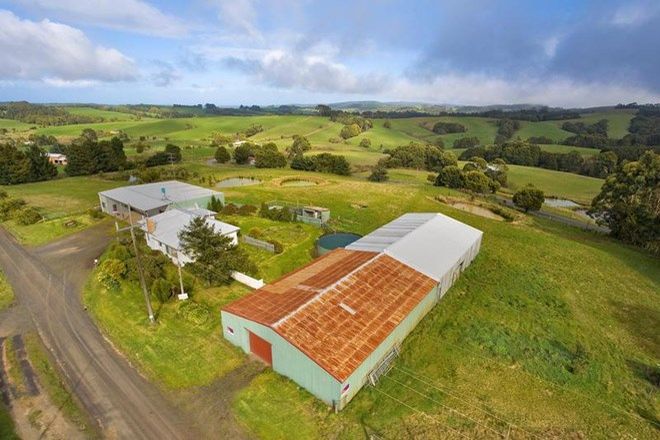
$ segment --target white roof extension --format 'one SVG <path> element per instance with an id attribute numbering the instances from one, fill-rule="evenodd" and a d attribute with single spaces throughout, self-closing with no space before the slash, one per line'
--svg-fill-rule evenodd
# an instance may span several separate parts
<path id="1" fill-rule="evenodd" d="M 147 229 L 147 222 L 153 222 L 154 228 L 149 234 L 156 240 L 179 251 L 180 241 L 178 235 L 195 217 L 202 217 L 206 219 L 206 224 L 212 227 L 217 234 L 224 235 L 238 231 L 240 228 L 236 226 L 219 221 L 213 218 L 214 212 L 204 209 L 186 209 L 174 208 L 140 222 L 141 227 L 146 233 Z"/>
<path id="2" fill-rule="evenodd" d="M 483 233 L 479 230 L 445 215 L 437 213 L 407 213 L 347 246 L 345 249 L 378 252 L 382 252 L 394 258 L 428 276 L 438 281 L 449 271 L 472 246 L 480 242 Z"/>
<path id="3" fill-rule="evenodd" d="M 121 187 L 101 192 L 99 194 L 133 207 L 142 211 L 146 211 L 179 202 L 213 196 L 222 194 L 216 191 L 182 182 L 173 180 L 168 181 Z M 163 195 L 163 188 L 165 192 Z"/>

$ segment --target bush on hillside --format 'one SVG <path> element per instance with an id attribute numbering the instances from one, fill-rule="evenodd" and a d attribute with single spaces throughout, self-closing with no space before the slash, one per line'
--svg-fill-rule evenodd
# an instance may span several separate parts
<path id="1" fill-rule="evenodd" d="M 518 207 L 522 209 L 526 212 L 531 211 L 539 211 L 544 203 L 545 197 L 543 191 L 532 186 L 528 186 L 516 192 L 513 197 L 513 203 Z"/>

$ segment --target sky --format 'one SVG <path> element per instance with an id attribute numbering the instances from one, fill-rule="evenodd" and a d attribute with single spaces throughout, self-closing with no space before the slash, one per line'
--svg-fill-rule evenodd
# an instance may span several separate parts
<path id="1" fill-rule="evenodd" d="M 443 104 L 476 105 L 525 103 L 567 107 L 583 107 L 632 102 L 660 102 L 660 0 L 520 0 L 347 0 L 319 1 L 293 0 L 0 0 L 0 101 L 25 100 L 32 102 L 78 102 L 120 104 L 203 104 L 230 105 L 311 104 L 363 100 L 425 102 Z"/>

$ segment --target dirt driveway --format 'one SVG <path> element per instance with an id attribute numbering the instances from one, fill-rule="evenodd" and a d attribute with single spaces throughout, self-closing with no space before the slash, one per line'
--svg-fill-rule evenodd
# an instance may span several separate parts
<path id="1" fill-rule="evenodd" d="M 80 290 L 96 257 L 102 252 L 112 237 L 110 224 L 104 223 L 50 245 L 29 251 L 20 245 L 4 229 L 0 228 L 0 266 L 13 288 L 19 304 L 27 310 L 46 346 L 50 350 L 82 405 L 97 423 L 104 437 L 122 439 L 185 439 L 200 438 L 195 425 L 172 406 L 159 390 L 134 370 L 125 359 L 118 354 L 103 337 L 81 305 Z"/>

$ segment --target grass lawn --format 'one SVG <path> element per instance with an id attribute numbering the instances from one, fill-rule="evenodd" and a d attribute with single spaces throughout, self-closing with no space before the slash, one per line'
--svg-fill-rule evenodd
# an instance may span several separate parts
<path id="1" fill-rule="evenodd" d="M 513 165 L 509 165 L 508 180 L 509 190 L 515 191 L 531 183 L 536 187 L 544 191 L 546 196 L 569 199 L 581 204 L 589 205 L 594 197 L 599 193 L 605 180 L 601 179 L 569 173 L 533 167 L 528 167 Z"/>
<path id="2" fill-rule="evenodd" d="M 579 153 L 583 156 L 591 156 L 596 155 L 600 153 L 599 149 L 579 147 L 570 146 L 566 145 L 554 144 L 543 144 L 539 146 L 542 151 L 546 151 L 554 153 L 569 153 L 573 151 L 577 151 Z"/>
<path id="3" fill-rule="evenodd" d="M 49 219 L 81 212 L 98 205 L 98 192 L 122 186 L 124 182 L 107 180 L 92 176 L 82 176 L 11 186 L 2 187 L 11 197 L 22 198 L 30 205 L 40 208 Z"/>
<path id="4" fill-rule="evenodd" d="M 89 209 L 99 205 L 97 192 L 124 185 L 124 182 L 106 180 L 96 177 L 73 177 L 71 178 L 62 178 L 50 181 L 2 187 L 10 196 L 24 199 L 28 205 L 38 208 L 45 219 L 35 224 L 26 226 L 17 224 L 14 220 L 4 221 L 3 226 L 25 245 L 38 246 L 82 230 L 98 222 L 85 212 Z"/>
<path id="5" fill-rule="evenodd" d="M 74 115 L 88 116 L 97 118 L 101 118 L 105 121 L 111 122 L 112 121 L 126 121 L 137 120 L 136 116 L 129 113 L 120 112 L 90 107 L 74 106 L 65 108 L 68 112 Z"/>
<path id="6" fill-rule="evenodd" d="M 6 308 L 12 304 L 14 300 L 14 296 L 13 291 L 2 272 L 0 272 L 0 310 Z"/>
<path id="7" fill-rule="evenodd" d="M 15 431 L 14 423 L 8 408 L 5 406 L 4 402 L 0 402 L 0 438 L 7 440 L 19 440 L 19 438 Z"/>
<path id="8" fill-rule="evenodd" d="M 651 372 L 660 355 L 656 331 L 659 313 L 660 270 L 657 259 L 603 237 L 530 217 L 513 223 L 494 221 L 459 211 L 433 200 L 433 196 L 446 190 L 425 183 L 425 172 L 394 170 L 391 184 L 368 183 L 361 179 L 279 170 L 263 170 L 190 164 L 190 169 L 217 179 L 246 174 L 263 180 L 259 185 L 225 189 L 226 200 L 254 204 L 275 200 L 316 204 L 330 208 L 333 228 L 364 234 L 403 213 L 413 211 L 441 211 L 485 231 L 482 252 L 473 265 L 404 342 L 402 354 L 394 369 L 375 389 L 366 387 L 346 409 L 336 416 L 292 382 L 267 370 L 238 393 L 233 403 L 234 415 L 253 435 L 266 439 L 288 438 L 294 431 L 298 438 L 354 438 L 367 430 L 386 438 L 419 437 L 436 438 L 449 435 L 446 429 L 455 429 L 468 436 L 481 437 L 492 430 L 504 434 L 512 422 L 521 437 L 528 431 L 538 436 L 572 437 L 578 432 L 592 438 L 630 436 L 651 439 L 657 433 L 647 419 L 657 419 L 658 404 Z M 106 334 L 149 376 L 170 390 L 208 384 L 245 362 L 245 355 L 223 341 L 217 316 L 222 305 L 250 291 L 237 284 L 210 289 L 198 286 L 188 303 L 170 302 L 159 309 L 159 325 L 148 326 L 138 286 L 127 286 L 119 292 L 104 292 L 91 280 L 84 297 Z M 290 230 L 293 225 L 271 223 L 256 217 L 229 218 L 247 231 L 257 227 L 288 243 L 290 251 L 275 257 L 257 250 L 253 253 L 267 281 L 309 260 L 314 231 Z M 281 187 L 279 181 L 293 175 L 321 182 L 315 187 Z M 548 182 L 582 177 L 549 172 Z M 426 418 L 389 398 L 387 394 L 431 416 Z M 589 191 L 566 189 L 565 197 Z"/>

